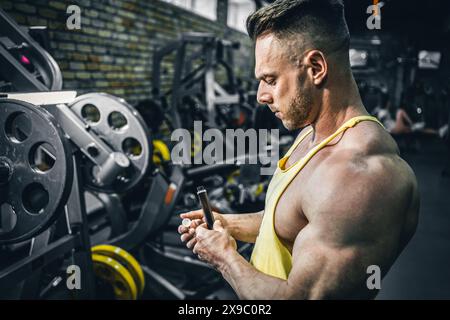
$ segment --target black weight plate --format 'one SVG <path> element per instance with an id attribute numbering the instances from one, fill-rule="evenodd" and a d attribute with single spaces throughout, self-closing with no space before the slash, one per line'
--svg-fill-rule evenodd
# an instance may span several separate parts
<path id="1" fill-rule="evenodd" d="M 73 177 L 73 162 L 69 144 L 60 128 L 51 114 L 43 108 L 21 101 L 6 99 L 0 99 L 0 161 L 7 162 L 12 169 L 9 181 L 2 189 L 6 195 L 1 199 L 11 206 L 16 216 L 16 223 L 12 230 L 4 232 L 0 230 L 0 243 L 11 243 L 24 241 L 38 234 L 48 228 L 57 218 L 61 212 L 70 194 Z M 50 160 L 47 162 L 38 162 L 43 158 Z"/>

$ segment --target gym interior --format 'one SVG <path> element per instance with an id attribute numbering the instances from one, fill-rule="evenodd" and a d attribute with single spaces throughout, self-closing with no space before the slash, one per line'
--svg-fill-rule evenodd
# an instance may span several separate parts
<path id="1" fill-rule="evenodd" d="M 0 0 L 0 231 L 0 299 L 111 299 L 128 300 L 177 299 L 239 299 L 233 289 L 213 267 L 198 258 L 180 239 L 178 228 L 182 221 L 179 214 L 201 208 L 200 185 L 207 189 L 211 209 L 224 214 L 256 212 L 264 209 L 265 198 L 271 175 L 260 172 L 271 163 L 249 163 L 253 152 L 231 161 L 208 162 L 202 154 L 207 146 L 202 135 L 208 128 L 224 133 L 229 129 L 277 130 L 279 137 L 270 139 L 269 151 L 278 142 L 277 154 L 268 152 L 277 162 L 293 143 L 299 131 L 288 131 L 265 105 L 257 104 L 258 81 L 255 77 L 254 44 L 246 32 L 246 18 L 256 10 L 273 2 L 260 0 L 14 0 Z M 383 279 L 376 299 L 450 299 L 450 45 L 450 7 L 448 1 L 345 0 L 345 15 L 350 33 L 350 64 L 362 100 L 368 112 L 380 120 L 398 144 L 400 155 L 415 172 L 420 192 L 420 214 L 416 232 Z M 188 137 L 185 145 L 192 155 L 174 160 L 174 150 L 180 146 L 172 133 L 181 129 Z M 237 250 L 246 260 L 250 259 L 254 245 L 238 241 Z"/>

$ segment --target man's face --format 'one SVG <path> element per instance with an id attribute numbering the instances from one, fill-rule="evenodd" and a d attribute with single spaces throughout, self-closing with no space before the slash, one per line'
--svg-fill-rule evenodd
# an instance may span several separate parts
<path id="1" fill-rule="evenodd" d="M 258 91 L 257 99 L 260 104 L 267 104 L 270 109 L 276 116 L 282 120 L 284 126 L 289 130 L 294 130 L 309 124 L 313 105 L 313 87 L 308 79 L 305 66 L 295 65 L 289 58 L 289 50 L 278 41 L 273 34 L 269 34 L 258 37 L 255 47 L 255 77 L 260 80 Z"/>

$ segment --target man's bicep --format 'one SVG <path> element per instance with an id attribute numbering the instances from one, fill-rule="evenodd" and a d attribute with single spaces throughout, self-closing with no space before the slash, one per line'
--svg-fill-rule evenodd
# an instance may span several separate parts
<path id="1" fill-rule="evenodd" d="M 401 232 L 403 204 L 406 193 L 398 188 L 388 188 L 385 177 L 368 171 L 360 172 L 341 170 L 341 174 L 345 175 L 346 179 L 341 176 L 333 181 L 328 178 L 328 184 L 322 188 L 320 193 L 316 193 L 311 205 L 304 209 L 309 218 L 309 224 L 300 231 L 295 241 L 293 249 L 293 266 L 289 278 L 289 288 L 293 288 L 292 294 L 304 294 L 306 289 L 309 296 L 315 298 L 324 298 L 328 297 L 341 298 L 349 297 L 359 293 L 367 294 L 366 282 L 367 276 L 367 267 L 371 265 L 378 265 L 384 275 L 398 252 L 398 243 Z"/>
<path id="2" fill-rule="evenodd" d="M 332 298 L 330 299 L 348 298 L 352 296 L 357 292 L 364 290 L 363 285 L 365 284 L 367 264 L 374 258 L 371 256 L 373 244 L 365 243 L 360 243 L 341 245 L 322 240 L 320 236 L 320 230 L 315 229 L 313 225 L 309 225 L 304 228 L 295 241 L 292 254 L 293 258 L 293 265 L 287 281 L 288 287 L 288 297 L 292 298 L 321 299 Z"/>

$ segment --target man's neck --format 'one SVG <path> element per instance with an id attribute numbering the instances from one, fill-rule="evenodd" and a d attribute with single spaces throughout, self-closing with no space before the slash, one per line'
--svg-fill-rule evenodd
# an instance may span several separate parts
<path id="1" fill-rule="evenodd" d="M 353 79 L 346 88 L 341 88 L 333 91 L 338 93 L 334 96 L 331 94 L 325 94 L 323 101 L 322 106 L 316 119 L 311 125 L 313 129 L 313 133 L 311 136 L 311 146 L 319 143 L 327 137 L 334 133 L 340 126 L 350 119 L 354 117 L 368 114 L 362 103 L 356 84 Z M 344 96 L 340 93 L 346 93 Z"/>

